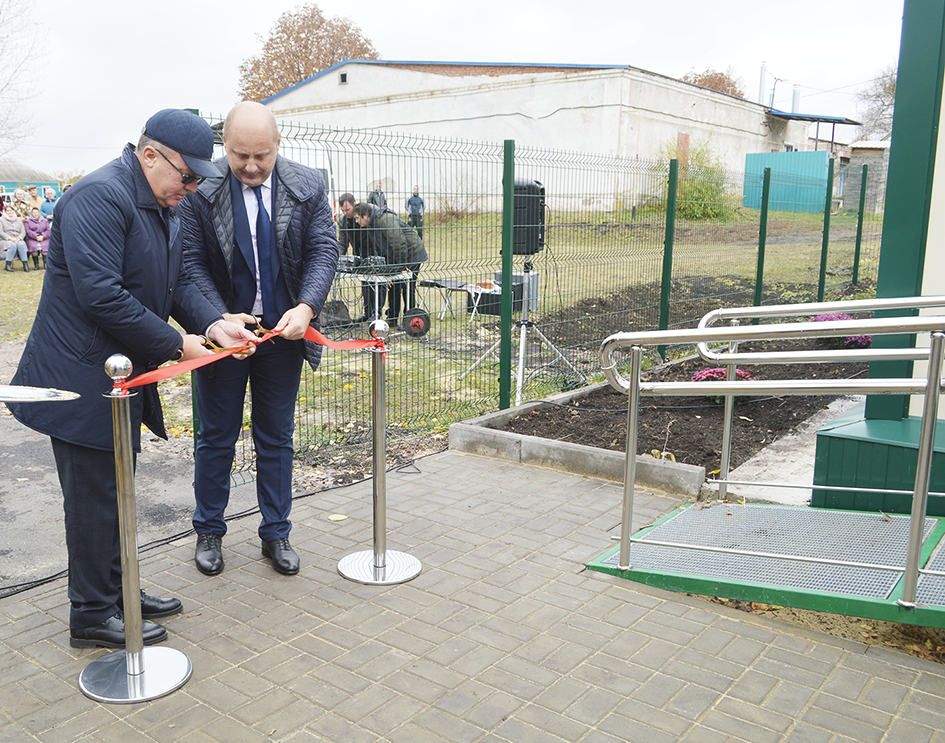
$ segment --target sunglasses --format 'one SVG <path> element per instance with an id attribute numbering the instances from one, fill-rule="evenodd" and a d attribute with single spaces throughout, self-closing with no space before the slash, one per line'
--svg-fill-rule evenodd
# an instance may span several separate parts
<path id="1" fill-rule="evenodd" d="M 204 177 L 198 176 L 194 174 L 185 174 L 172 162 L 167 157 L 164 153 L 156 149 L 157 152 L 180 174 L 182 185 L 188 185 L 191 183 L 195 182 L 199 185 L 204 181 Z"/>

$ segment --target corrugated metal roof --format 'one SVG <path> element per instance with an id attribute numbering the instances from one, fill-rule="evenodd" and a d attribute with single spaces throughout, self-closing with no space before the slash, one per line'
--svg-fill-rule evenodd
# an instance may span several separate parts
<path id="1" fill-rule="evenodd" d="M 891 144 L 890 140 L 874 141 L 866 140 L 862 140 L 852 143 L 850 146 L 851 149 L 889 149 Z"/>
<path id="2" fill-rule="evenodd" d="M 21 183 L 25 185 L 29 185 L 35 182 L 40 183 L 57 183 L 58 181 L 56 177 L 12 159 L 0 159 L 0 182 L 10 182 Z"/>
<path id="3" fill-rule="evenodd" d="M 553 72 L 568 69 L 586 70 L 605 69 L 629 69 L 628 65 L 559 64 L 537 63 L 458 62 L 430 61 L 406 61 L 350 59 L 346 59 L 284 90 L 277 93 L 262 101 L 264 104 L 333 71 L 342 66 L 353 63 L 394 67 L 415 67 L 419 66 L 432 67 L 437 66 L 459 68 L 509 68 L 508 74 L 514 74 L 519 73 L 523 70 Z"/>
<path id="4" fill-rule="evenodd" d="M 859 125 L 862 123 L 845 117 L 813 114 L 806 114 L 787 112 L 774 109 L 768 109 L 768 113 L 774 116 L 785 119 L 791 120 L 849 125 Z"/>

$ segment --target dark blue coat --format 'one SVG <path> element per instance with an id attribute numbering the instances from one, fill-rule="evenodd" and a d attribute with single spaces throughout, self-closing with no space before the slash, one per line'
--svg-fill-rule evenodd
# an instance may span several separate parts
<path id="1" fill-rule="evenodd" d="M 82 395 L 78 401 L 8 404 L 15 417 L 30 428 L 71 443 L 102 450 L 113 449 L 111 402 L 103 397 L 113 388 L 104 370 L 106 358 L 118 352 L 131 358 L 135 376 L 167 361 L 180 348 L 181 334 L 165 321 L 171 315 L 189 332 L 200 333 L 221 316 L 183 273 L 180 222 L 175 209 L 161 210 L 138 163 L 132 144 L 117 159 L 83 178 L 58 201 L 48 252 L 46 272 L 38 312 L 12 384 L 71 390 Z M 131 399 L 133 448 L 140 449 L 140 422 L 164 438 L 163 418 L 155 385 L 147 385 Z"/>
<path id="2" fill-rule="evenodd" d="M 272 220 L 278 260 L 292 306 L 302 303 L 308 304 L 316 312 L 311 325 L 318 329 L 317 317 L 328 294 L 337 269 L 339 250 L 333 217 L 322 177 L 317 171 L 279 156 L 274 170 L 275 210 Z M 237 250 L 232 191 L 229 185 L 229 170 L 225 158 L 217 161 L 221 177 L 207 179 L 181 206 L 185 264 L 197 287 L 220 312 L 235 311 L 230 306 L 234 294 L 233 273 Z M 320 360 L 321 346 L 304 340 L 304 356 L 314 368 Z"/>

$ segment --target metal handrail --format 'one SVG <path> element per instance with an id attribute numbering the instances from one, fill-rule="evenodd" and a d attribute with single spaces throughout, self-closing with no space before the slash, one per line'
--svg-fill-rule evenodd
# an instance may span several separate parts
<path id="1" fill-rule="evenodd" d="M 811 321 L 750 326 L 720 327 L 615 333 L 603 341 L 600 353 L 602 368 L 607 379 L 613 386 L 625 392 L 629 389 L 629 381 L 620 376 L 612 354 L 621 348 L 682 344 L 695 344 L 704 358 L 721 363 L 821 363 L 837 361 L 912 360 L 927 358 L 927 351 L 919 349 L 866 349 L 860 348 L 817 351 L 732 353 L 725 351 L 715 354 L 707 350 L 707 343 L 742 343 L 754 340 L 766 341 L 796 338 L 840 337 L 854 335 L 895 335 L 927 333 L 945 329 L 945 316 L 863 319 L 827 323 Z"/>
<path id="2" fill-rule="evenodd" d="M 844 313 L 857 312 L 874 312 L 898 310 L 929 309 L 945 306 L 945 296 L 854 300 L 846 302 L 825 302 L 796 305 L 775 305 L 763 307 L 739 308 L 724 308 L 709 312 L 700 320 L 699 327 L 711 327 L 719 322 L 728 321 L 736 324 L 742 320 L 772 318 L 795 317 L 800 314 L 809 315 L 825 314 L 842 309 Z M 797 352 L 758 353 L 748 362 L 734 354 L 728 354 L 727 361 L 722 362 L 722 354 L 712 351 L 705 342 L 697 345 L 698 353 L 705 359 L 718 363 L 812 363 L 849 360 L 849 350 L 826 350 L 813 352 L 816 358 L 800 357 Z M 870 360 L 918 360 L 926 358 L 925 349 L 871 349 Z M 841 329 L 836 335 L 849 335 L 853 334 Z M 862 334 L 874 332 L 860 330 Z M 838 321 L 833 327 L 841 327 Z"/>
<path id="3" fill-rule="evenodd" d="M 852 394 L 924 395 L 925 399 L 920 435 L 908 553 L 900 605 L 915 609 L 915 600 L 938 404 L 942 388 L 942 354 L 945 347 L 945 315 L 855 319 L 831 322 L 793 322 L 738 326 L 741 320 L 830 313 L 945 308 L 945 296 L 936 296 L 736 308 L 712 311 L 701 319 L 698 328 L 620 333 L 609 336 L 601 345 L 600 356 L 604 375 L 612 386 L 629 395 L 628 420 L 619 570 L 629 570 L 639 399 L 641 395 L 722 395 L 726 401 L 723 449 L 730 447 L 734 395 L 771 394 L 781 395 Z M 929 360 L 927 378 L 892 378 L 856 380 L 766 380 L 735 381 L 734 370 L 736 363 L 820 363 L 840 361 Z M 645 382 L 641 380 L 643 347 L 695 343 L 702 358 L 729 366 L 728 381 L 684 382 Z M 851 348 L 842 350 L 738 353 L 738 344 L 745 341 L 833 337 L 855 335 L 912 335 L 930 333 L 930 348 L 876 349 Z M 630 373 L 627 378 L 619 373 L 614 353 L 622 348 L 630 350 Z M 726 480 L 728 453 L 723 450 L 720 480 Z M 709 343 L 728 343 L 727 350 L 718 352 L 710 350 Z M 736 324 L 728 327 L 710 327 L 726 319 Z"/>

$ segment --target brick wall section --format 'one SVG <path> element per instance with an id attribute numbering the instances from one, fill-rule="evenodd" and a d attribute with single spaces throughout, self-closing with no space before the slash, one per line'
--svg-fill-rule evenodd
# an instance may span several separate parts
<path id="1" fill-rule="evenodd" d="M 869 165 L 866 197 L 864 206 L 866 211 L 879 213 L 883 211 L 887 175 L 889 148 L 858 148 L 854 147 L 851 156 L 847 172 L 846 191 L 848 202 L 845 206 L 854 209 L 858 207 L 862 169 L 863 164 Z"/>

